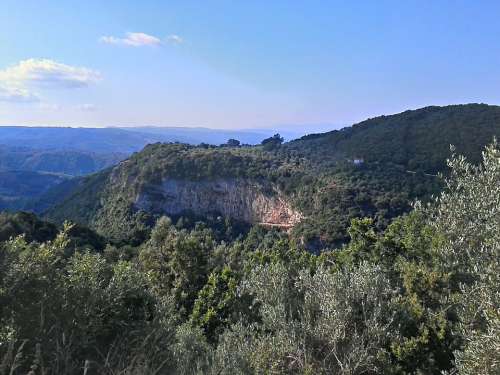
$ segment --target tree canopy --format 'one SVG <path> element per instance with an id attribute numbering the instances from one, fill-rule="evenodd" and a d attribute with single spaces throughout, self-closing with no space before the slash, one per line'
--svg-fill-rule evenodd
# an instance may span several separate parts
<path id="1" fill-rule="evenodd" d="M 304 374 L 439 374 L 444 372 L 466 374 L 497 374 L 500 370 L 500 307 L 498 295 L 500 268 L 500 150 L 496 142 L 485 149 L 481 163 L 473 163 L 455 154 L 448 163 L 452 172 L 443 180 L 444 191 L 426 203 L 417 202 L 411 212 L 391 221 L 384 230 L 379 230 L 373 218 L 355 218 L 350 222 L 348 242 L 340 248 L 316 255 L 303 249 L 285 232 L 255 226 L 237 239 L 225 240 L 202 222 L 189 225 L 166 218 L 159 219 L 145 241 L 137 245 L 108 243 L 103 251 L 85 246 L 68 248 L 71 244 L 71 226 L 66 224 L 56 237 L 12 236 L 0 243 L 0 373 L 19 374 L 78 374 L 83 373 L 122 374 L 248 374 L 271 373 Z M 32 216 L 2 217 L 24 223 L 16 234 L 45 231 L 50 225 L 36 222 Z"/>

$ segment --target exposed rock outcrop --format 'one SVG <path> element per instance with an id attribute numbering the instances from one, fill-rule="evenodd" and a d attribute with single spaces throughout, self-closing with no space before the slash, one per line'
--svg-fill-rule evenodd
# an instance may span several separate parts
<path id="1" fill-rule="evenodd" d="M 164 179 L 161 184 L 148 186 L 138 193 L 135 199 L 135 207 L 149 212 L 162 213 L 174 215 L 187 211 L 191 211 L 200 214 L 216 213 L 249 223 L 281 227 L 286 229 L 290 228 L 299 222 L 303 216 L 298 211 L 294 210 L 281 194 L 270 186 L 265 186 L 257 182 L 241 179 L 221 179 L 206 181 L 192 181 L 176 179 Z"/>

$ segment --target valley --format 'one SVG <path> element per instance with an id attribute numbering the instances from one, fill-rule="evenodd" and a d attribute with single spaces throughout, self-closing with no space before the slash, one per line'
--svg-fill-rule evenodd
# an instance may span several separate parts
<path id="1" fill-rule="evenodd" d="M 243 145 L 234 140 L 222 145 L 152 142 L 133 154 L 115 147 L 109 154 L 77 150 L 2 149 L 0 165 L 28 169 L 0 171 L 0 234 L 0 320 L 15 325 L 17 334 L 44 342 L 45 359 L 58 350 L 57 336 L 69 332 L 85 344 L 65 347 L 77 363 L 93 357 L 91 368 L 103 369 L 99 353 L 105 351 L 116 369 L 139 353 L 167 373 L 175 373 L 194 352 L 197 356 L 192 365 L 206 373 L 234 367 L 219 359 L 228 357 L 237 370 L 251 366 L 253 370 L 245 373 L 265 373 L 271 365 L 288 366 L 288 353 L 300 354 L 306 342 L 311 363 L 327 373 L 340 373 L 337 362 L 328 361 L 322 350 L 326 347 L 348 364 L 350 353 L 361 348 L 371 353 L 364 363 L 394 374 L 436 373 L 453 368 L 452 355 L 468 348 L 459 342 L 470 333 L 458 323 L 470 319 L 461 308 L 477 308 L 477 301 L 461 291 L 486 274 L 481 299 L 494 304 L 491 292 L 498 283 L 498 238 L 500 182 L 498 144 L 493 140 L 500 135 L 500 106 L 470 105 L 431 107 L 370 119 L 340 130 L 306 136 L 285 143 L 277 134 L 256 145 Z M 26 340 L 29 362 L 37 356 L 37 346 Z M 47 324 L 52 328 L 41 337 L 36 328 Z M 68 373 L 77 374 L 80 366 L 69 364 Z M 149 345 L 161 349 L 153 359 Z M 340 326 L 354 334 L 331 331 Z M 43 304 L 44 322 L 36 318 Z M 110 345 L 120 348 L 118 354 L 110 354 Z M 255 359 L 254 352 L 260 358 L 273 353 L 265 362 Z M 149 373 L 138 363 L 139 373 Z M 46 360 L 61 366 L 59 359 Z M 185 374 L 197 373 L 191 366 Z M 181 350 L 185 338 L 190 344 Z"/>
<path id="2" fill-rule="evenodd" d="M 70 176 L 60 174 L 45 172 L 19 171 L 0 171 L 0 211 L 5 210 L 17 210 L 30 209 L 32 202 L 40 197 L 49 190 L 68 180 Z"/>
<path id="3" fill-rule="evenodd" d="M 500 1 L 111 1 L 1 0 L 0 5 L 0 375 L 500 375 L 500 21 Z"/>

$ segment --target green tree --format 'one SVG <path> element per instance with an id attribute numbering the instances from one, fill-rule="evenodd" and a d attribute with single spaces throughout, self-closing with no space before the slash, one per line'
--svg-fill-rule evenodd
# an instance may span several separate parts
<path id="1" fill-rule="evenodd" d="M 238 295 L 238 286 L 240 279 L 236 273 L 226 265 L 220 272 L 213 272 L 209 277 L 206 285 L 200 291 L 194 305 L 190 320 L 193 325 L 201 328 L 210 342 L 215 343 L 226 328 L 235 323 L 241 319 L 247 322 L 256 318 L 255 315 L 249 308 L 251 304 L 251 299 L 248 294 Z"/>
<path id="2" fill-rule="evenodd" d="M 179 230 L 172 226 L 170 219 L 164 217 L 159 219 L 153 231 L 150 239 L 142 248 L 139 257 L 143 272 L 148 275 L 151 287 L 160 295 L 165 296 L 169 295 L 173 297 L 179 312 L 183 317 L 187 317 L 191 310 L 199 290 L 205 285 L 208 276 L 207 261 L 215 246 L 210 230 L 206 229 L 196 229 L 190 232 L 186 230 Z"/>
<path id="3" fill-rule="evenodd" d="M 226 144 L 228 145 L 226 146 L 233 147 L 239 147 L 240 145 L 240 141 L 235 139 L 229 139 Z"/>
<path id="4" fill-rule="evenodd" d="M 459 307 L 460 327 L 465 343 L 463 349 L 455 353 L 457 368 L 462 374 L 495 374 L 500 372 L 500 232 L 500 152 L 499 145 L 496 141 L 483 152 L 482 164 L 478 165 L 470 164 L 464 157 L 454 156 L 448 163 L 452 170 L 452 174 L 446 181 L 446 188 L 437 200 L 438 210 L 430 210 L 431 218 L 430 223 L 442 236 L 437 248 L 437 254 L 444 270 L 452 275 L 461 293 L 455 296 L 455 301 Z"/>
<path id="5" fill-rule="evenodd" d="M 279 135 L 281 134 L 276 134 L 271 137 L 264 139 L 261 143 L 264 149 L 268 151 L 273 150 L 277 148 L 283 143 L 284 139 L 284 138 Z"/>
<path id="6" fill-rule="evenodd" d="M 383 369 L 388 355 L 382 349 L 391 336 L 391 316 L 387 314 L 387 303 L 393 292 L 379 269 L 363 264 L 358 268 L 333 273 L 321 267 L 313 276 L 308 269 L 290 273 L 285 264 L 275 263 L 256 268 L 242 283 L 240 293 L 250 293 L 254 298 L 254 308 L 258 309 L 261 323 L 244 326 L 238 323 L 221 336 L 214 360 L 214 372 L 227 373 L 251 373 L 360 374 Z"/>

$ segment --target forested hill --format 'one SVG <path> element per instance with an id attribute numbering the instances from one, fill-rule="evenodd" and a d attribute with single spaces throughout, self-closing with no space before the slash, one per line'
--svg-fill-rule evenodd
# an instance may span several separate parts
<path id="1" fill-rule="evenodd" d="M 113 169 L 85 179 L 46 215 L 54 221 L 72 220 L 91 226 L 102 234 L 120 240 L 140 242 L 149 224 L 161 214 L 171 215 L 220 213 L 224 216 L 285 227 L 293 226 L 291 233 L 297 240 L 315 250 L 342 244 L 348 239 L 347 229 L 352 219 L 358 217 L 373 217 L 378 228 L 383 228 L 395 217 L 409 210 L 411 201 L 417 198 L 425 199 L 439 191 L 440 185 L 434 173 L 445 170 L 446 158 L 450 156 L 450 144 L 454 144 L 459 152 L 474 161 L 479 160 L 482 148 L 500 134 L 500 107 L 473 104 L 447 107 L 430 107 L 372 119 L 338 131 L 309 136 L 283 145 L 277 137 L 256 147 L 199 147 L 180 144 L 158 144 L 150 145 Z"/>
<path id="2" fill-rule="evenodd" d="M 77 176 L 90 174 L 114 165 L 123 160 L 130 154 L 127 153 L 96 153 L 84 151 L 68 150 L 39 150 L 26 147 L 20 147 L 4 146 L 0 144 L 0 171 L 25 171 L 63 174 L 69 176 Z M 20 142 L 21 146 L 26 143 Z"/>
<path id="3" fill-rule="evenodd" d="M 307 135 L 286 145 L 289 149 L 295 150 L 320 164 L 351 158 L 363 159 L 367 162 L 393 163 L 403 165 L 411 170 L 419 170 L 431 173 L 442 170 L 449 155 L 449 144 L 456 146 L 457 153 L 464 155 L 475 162 L 479 161 L 482 147 L 491 141 L 493 136 L 500 136 L 500 107 L 483 104 L 467 104 L 465 105 L 453 105 L 442 107 L 432 106 L 393 115 L 376 117 L 342 129 L 320 134 Z"/>
<path id="4" fill-rule="evenodd" d="M 349 229 L 350 240 L 342 247 L 316 255 L 303 250 L 291 235 L 257 225 L 236 238 L 230 222 L 218 219 L 195 223 L 161 217 L 141 243 L 115 243 L 82 226 L 66 224 L 58 235 L 58 228 L 27 213 L 0 214 L 0 374 L 8 374 L 232 374 L 423 374 L 498 375 L 500 371 L 500 302 L 498 296 L 500 274 L 500 151 L 497 143 L 486 147 L 481 165 L 473 165 L 456 155 L 450 162 L 451 171 L 441 195 L 425 205 L 419 205 L 407 215 L 393 220 L 385 230 L 379 231 L 368 217 L 351 221 Z M 115 201 L 97 216 L 127 231 L 126 222 L 134 217 L 120 211 L 128 195 L 114 196 L 102 192 L 107 182 L 113 193 L 129 191 L 141 163 L 151 166 L 154 158 L 164 167 L 184 156 L 193 156 L 185 165 L 194 167 L 189 171 L 177 170 L 164 186 L 181 188 L 180 177 L 189 172 L 197 185 L 217 187 L 213 194 L 225 196 L 223 186 L 197 174 L 204 163 L 238 159 L 235 150 L 202 150 L 173 145 L 154 145 L 114 170 L 83 179 L 97 191 L 84 190 L 89 196 L 80 200 L 83 215 L 92 211 L 91 204 Z M 241 158 L 236 165 L 259 164 L 259 159 Z M 272 170 L 294 163 L 292 159 L 269 165 Z M 213 169 L 212 177 L 229 174 L 225 170 Z M 312 180 L 300 186 L 311 186 Z"/>
<path id="5" fill-rule="evenodd" d="M 0 367 L 12 374 L 38 373 L 42 363 L 46 373 L 82 374 L 234 374 L 499 374 L 500 359 L 498 351 L 500 332 L 498 292 L 500 269 L 500 150 L 496 142 L 485 148 L 478 146 L 500 135 L 497 117 L 498 107 L 470 106 L 430 108 L 367 121 L 352 128 L 284 143 L 279 135 L 264 140 L 260 146 L 238 146 L 237 141 L 223 147 L 154 143 L 115 166 L 97 173 L 64 181 L 40 196 L 39 209 L 51 207 L 41 220 L 31 213 L 0 213 Z M 475 165 L 454 154 L 447 170 L 437 158 L 450 156 L 449 143 L 454 143 L 475 162 L 484 149 L 483 161 Z M 390 157 L 391 148 L 410 148 L 399 161 Z M 365 132 L 380 140 L 370 147 L 364 143 Z M 426 199 L 428 204 L 410 206 L 414 198 Z M 440 170 L 448 177 L 444 181 L 431 173 Z M 483 113 L 474 126 L 472 112 Z M 410 160 L 425 161 L 436 160 L 424 166 Z M 432 130 L 432 138 L 418 128 Z"/>

